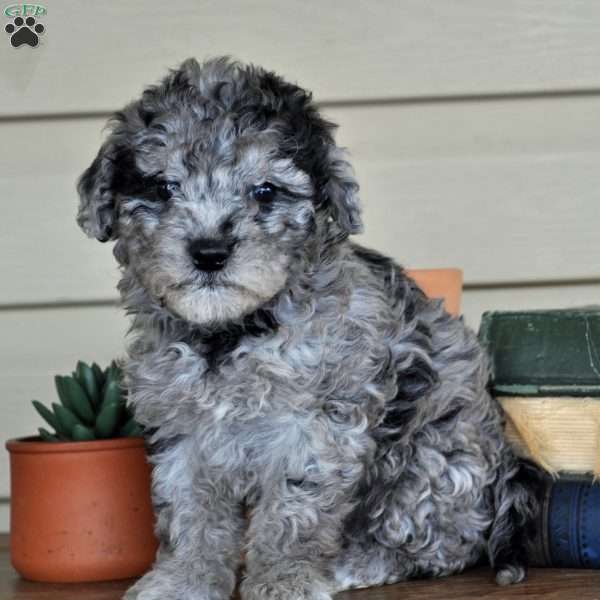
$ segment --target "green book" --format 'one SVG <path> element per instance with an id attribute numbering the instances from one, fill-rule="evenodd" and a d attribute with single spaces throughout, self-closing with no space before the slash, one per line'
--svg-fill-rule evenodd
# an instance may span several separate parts
<path id="1" fill-rule="evenodd" d="M 600 305 L 585 308 L 507 312 L 487 312 L 483 315 L 479 335 L 490 356 L 492 390 L 496 395 L 529 396 L 600 396 Z"/>

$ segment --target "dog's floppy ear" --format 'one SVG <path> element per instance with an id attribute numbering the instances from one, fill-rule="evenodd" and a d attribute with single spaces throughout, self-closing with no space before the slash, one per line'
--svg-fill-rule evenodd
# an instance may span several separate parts
<path id="1" fill-rule="evenodd" d="M 356 180 L 350 163 L 346 160 L 345 153 L 342 149 L 332 144 L 327 155 L 328 166 L 327 171 L 327 179 L 324 186 L 324 196 L 331 211 L 331 215 L 344 232 L 351 234 L 361 233 L 363 227 L 360 204 L 358 194 L 359 186 Z"/>
<path id="2" fill-rule="evenodd" d="M 102 242 L 116 238 L 115 225 L 115 201 L 112 183 L 114 172 L 114 146 L 110 138 L 101 148 L 91 165 L 87 168 L 78 181 L 77 188 L 80 200 L 77 218 L 78 223 L 88 236 L 95 237 Z"/>

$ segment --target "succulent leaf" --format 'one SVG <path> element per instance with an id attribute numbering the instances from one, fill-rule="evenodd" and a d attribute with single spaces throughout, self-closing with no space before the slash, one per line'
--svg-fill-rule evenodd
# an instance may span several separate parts
<path id="1" fill-rule="evenodd" d="M 38 430 L 39 434 L 43 441 L 53 442 L 57 442 L 60 441 L 58 437 L 57 436 L 50 433 L 50 432 L 43 428 L 38 428 Z"/>
<path id="2" fill-rule="evenodd" d="M 132 416 L 123 426 L 119 431 L 119 437 L 138 437 L 142 436 L 142 429 Z"/>
<path id="3" fill-rule="evenodd" d="M 95 414 L 89 399 L 83 388 L 76 379 L 69 377 L 63 377 L 61 385 L 68 398 L 68 408 L 82 420 L 90 424 L 93 424 L 95 420 Z"/>
<path id="4" fill-rule="evenodd" d="M 65 377 L 58 375 L 54 377 L 55 383 L 56 391 L 62 405 L 69 409 L 71 408 L 68 395 L 65 389 L 64 385 L 64 381 Z"/>
<path id="5" fill-rule="evenodd" d="M 104 385 L 104 374 L 102 370 L 97 363 L 93 362 L 91 367 L 95 377 L 98 389 L 99 390 L 101 390 Z"/>
<path id="6" fill-rule="evenodd" d="M 40 402 L 36 400 L 33 400 L 32 403 L 35 409 L 46 422 L 57 432 L 59 428 L 55 414 Z"/>
<path id="7" fill-rule="evenodd" d="M 114 403 L 124 403 L 123 395 L 119 380 L 107 379 L 107 382 L 105 386 L 104 391 L 101 409 L 106 405 Z"/>
<path id="8" fill-rule="evenodd" d="M 96 406 L 99 402 L 100 398 L 100 390 L 93 369 L 81 360 L 77 364 L 77 376 L 78 380 L 85 392 L 92 406 Z"/>
<path id="9" fill-rule="evenodd" d="M 103 405 L 96 419 L 95 430 L 96 435 L 101 438 L 107 438 L 112 437 L 118 424 L 123 406 L 121 402 L 116 403 L 111 402 L 103 404 Z"/>
<path id="10" fill-rule="evenodd" d="M 56 412 L 56 406 L 62 406 L 56 403 L 52 403 L 52 408 L 54 416 L 55 416 L 56 426 L 55 430 L 57 435 L 62 438 L 70 438 L 70 430 L 64 427 L 61 422 Z"/>
<path id="11" fill-rule="evenodd" d="M 68 437 L 72 437 L 72 432 L 75 425 L 79 424 L 83 425 L 77 416 L 69 409 L 59 404 L 54 403 L 52 406 L 56 415 L 58 423 L 66 436 Z"/>
<path id="12" fill-rule="evenodd" d="M 115 364 L 111 363 L 111 366 L 106 369 L 105 376 L 105 388 L 110 382 L 117 381 L 121 381 L 121 372 L 119 368 Z"/>
<path id="13" fill-rule="evenodd" d="M 72 439 L 75 441 L 91 441 L 96 439 L 96 437 L 93 429 L 80 424 L 76 424 L 73 428 L 72 433 Z"/>
<path id="14" fill-rule="evenodd" d="M 89 366 L 83 361 L 79 360 L 76 365 L 76 369 L 73 373 L 74 378 L 83 386 L 83 382 L 82 371 L 83 368 Z"/>

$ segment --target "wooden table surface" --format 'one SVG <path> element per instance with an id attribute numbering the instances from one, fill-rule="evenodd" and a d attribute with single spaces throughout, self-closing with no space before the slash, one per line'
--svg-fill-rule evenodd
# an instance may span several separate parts
<path id="1" fill-rule="evenodd" d="M 492 570 L 485 568 L 477 568 L 460 575 L 436 580 L 421 580 L 377 588 L 340 593 L 336 596 L 336 600 L 502 600 L 525 599 L 534 600 L 543 598 L 547 600 L 600 600 L 600 571 L 544 569 L 532 569 L 527 582 L 506 588 L 494 584 Z M 132 580 L 90 584 L 48 584 L 29 582 L 20 578 L 10 565 L 7 535 L 0 535 L 0 600 L 119 600 Z"/>

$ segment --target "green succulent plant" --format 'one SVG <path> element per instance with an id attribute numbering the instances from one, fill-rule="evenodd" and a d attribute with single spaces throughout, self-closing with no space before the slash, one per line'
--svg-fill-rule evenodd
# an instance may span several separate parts
<path id="1" fill-rule="evenodd" d="M 142 435 L 142 429 L 135 420 L 127 404 L 126 393 L 122 386 L 122 371 L 114 361 L 103 371 L 95 362 L 91 366 L 80 360 L 71 376 L 55 375 L 55 385 L 60 403 L 52 403 L 52 410 L 37 400 L 32 401 L 34 408 L 53 429 L 53 433 L 42 427 L 38 429 L 40 437 L 45 441 L 55 442 L 62 441 L 87 441 L 120 437 L 134 437 Z"/>

